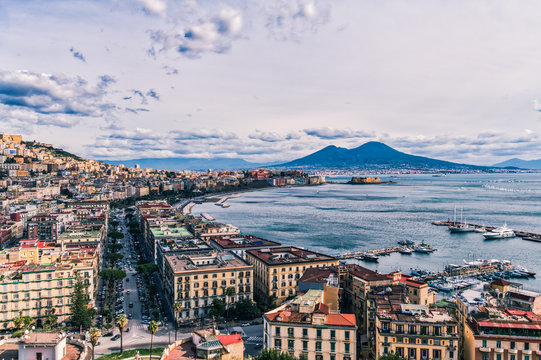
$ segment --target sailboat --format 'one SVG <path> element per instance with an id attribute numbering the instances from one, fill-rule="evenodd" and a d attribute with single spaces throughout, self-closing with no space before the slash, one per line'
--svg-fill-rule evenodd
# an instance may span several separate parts
<path id="1" fill-rule="evenodd" d="M 476 229 L 475 227 L 470 225 L 465 221 L 463 221 L 463 208 L 461 208 L 460 221 L 461 222 L 456 223 L 456 207 L 455 205 L 454 213 L 454 217 L 453 224 L 448 227 L 449 231 L 452 233 L 474 232 Z"/>

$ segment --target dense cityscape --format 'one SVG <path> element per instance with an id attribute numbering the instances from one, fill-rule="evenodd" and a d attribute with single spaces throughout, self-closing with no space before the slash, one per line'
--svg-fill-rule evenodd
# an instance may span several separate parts
<path id="1" fill-rule="evenodd" d="M 235 224 L 217 223 L 211 214 L 193 215 L 190 208 L 206 200 L 227 208 L 227 199 L 242 192 L 272 187 L 317 186 L 325 184 L 325 177 L 294 170 L 192 171 L 165 171 L 125 167 L 81 158 L 48 144 L 24 141 L 20 135 L 3 134 L 0 139 L 2 222 L 0 230 L 1 311 L 0 328 L 4 335 L 0 348 L 5 359 L 16 355 L 25 360 L 40 352 L 39 358 L 96 358 L 118 352 L 137 357 L 150 353 L 161 359 L 201 358 L 240 359 L 247 357 L 322 360 L 383 359 L 533 359 L 541 356 L 541 295 L 498 277 L 445 298 L 436 295 L 442 288 L 425 281 L 426 277 L 398 272 L 380 273 L 333 256 L 243 233 Z M 467 270 L 493 274 L 501 265 L 482 263 L 469 266 Z"/>

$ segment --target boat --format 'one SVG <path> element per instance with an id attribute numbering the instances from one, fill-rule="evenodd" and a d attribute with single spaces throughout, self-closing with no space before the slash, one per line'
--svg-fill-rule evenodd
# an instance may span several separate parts
<path id="1" fill-rule="evenodd" d="M 361 259 L 364 261 L 371 262 L 378 262 L 379 258 L 378 255 L 370 253 L 365 253 L 367 254 L 362 255 Z"/>
<path id="2" fill-rule="evenodd" d="M 522 266 L 518 265 L 516 267 L 515 265 L 515 270 L 523 273 L 533 277 L 537 274 L 534 272 L 529 271 L 528 269 Z"/>
<path id="3" fill-rule="evenodd" d="M 413 250 L 412 249 L 407 247 L 404 247 L 399 250 L 399 253 L 408 255 L 413 253 Z"/>
<path id="4" fill-rule="evenodd" d="M 397 244 L 402 245 L 413 245 L 415 244 L 414 241 L 410 240 L 402 240 L 397 242 L 399 243 Z"/>
<path id="5" fill-rule="evenodd" d="M 496 228 L 491 231 L 486 231 L 488 232 L 483 233 L 484 238 L 488 240 L 492 239 L 496 239 L 509 238 L 515 237 L 515 233 L 512 229 L 508 228 L 506 224 L 505 223 L 502 227 Z"/>
<path id="6" fill-rule="evenodd" d="M 531 241 L 537 242 L 541 242 L 541 236 L 526 236 L 521 239 Z"/>
<path id="7" fill-rule="evenodd" d="M 452 233 L 456 233 L 473 232 L 476 230 L 475 226 L 470 225 L 464 220 L 463 219 L 463 210 L 461 207 L 460 222 L 456 222 L 456 207 L 455 205 L 454 214 L 454 220 L 452 224 L 448 226 L 449 231 Z"/>
<path id="8" fill-rule="evenodd" d="M 415 252 L 422 253 L 430 253 L 431 251 L 431 250 L 421 245 L 419 246 L 418 246 L 413 249 Z"/>

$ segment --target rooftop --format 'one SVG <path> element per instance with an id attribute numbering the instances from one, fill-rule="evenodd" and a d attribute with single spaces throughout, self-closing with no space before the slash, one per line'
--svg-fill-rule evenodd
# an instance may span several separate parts
<path id="1" fill-rule="evenodd" d="M 280 246 L 280 243 L 263 239 L 254 236 L 246 235 L 248 236 L 222 237 L 217 236 L 209 238 L 211 241 L 217 244 L 222 248 L 227 250 L 234 249 L 265 247 L 276 246 Z"/>
<path id="2" fill-rule="evenodd" d="M 150 230 L 155 238 L 174 237 L 183 237 L 185 238 L 194 236 L 183 226 L 162 226 L 160 227 L 151 227 Z"/>
<path id="3" fill-rule="evenodd" d="M 34 332 L 29 334 L 22 337 L 21 341 L 26 344 L 56 344 L 63 340 L 67 336 L 63 333 L 51 332 Z"/>
<path id="4" fill-rule="evenodd" d="M 337 260 L 334 257 L 294 247 L 279 247 L 281 248 L 260 249 L 248 250 L 247 253 L 259 259 L 269 265 L 293 264 L 298 263 L 305 263 L 323 261 L 328 261 Z"/>
<path id="5" fill-rule="evenodd" d="M 175 255 L 171 254 L 165 256 L 166 261 L 171 267 L 174 273 L 195 272 L 222 271 L 237 268 L 251 268 L 251 265 L 235 255 L 228 252 L 223 252 L 209 251 L 203 254 L 183 255 Z"/>

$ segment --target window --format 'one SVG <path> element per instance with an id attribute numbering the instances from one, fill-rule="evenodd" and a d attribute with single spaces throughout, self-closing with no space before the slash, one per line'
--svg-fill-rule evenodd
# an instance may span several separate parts
<path id="1" fill-rule="evenodd" d="M 336 331 L 334 330 L 330 330 L 330 335 L 331 339 L 335 339 L 336 337 Z"/>
<path id="2" fill-rule="evenodd" d="M 303 347 L 303 351 L 308 351 L 308 341 L 302 341 Z"/>
<path id="3" fill-rule="evenodd" d="M 335 342 L 330 342 L 330 352 L 333 353 L 335 352 L 336 344 Z"/>
<path id="4" fill-rule="evenodd" d="M 496 360 L 502 360 L 501 354 L 497 353 L 499 354 L 496 354 Z"/>
<path id="5" fill-rule="evenodd" d="M 501 341 L 497 341 L 496 344 L 496 348 L 500 349 L 501 347 Z"/>
<path id="6" fill-rule="evenodd" d="M 439 350 L 433 350 L 433 359 L 440 359 L 441 357 L 441 351 Z"/>
<path id="7" fill-rule="evenodd" d="M 317 329 L 317 335 L 316 335 L 318 339 L 321 339 L 322 335 L 322 331 L 321 329 Z"/>
<path id="8" fill-rule="evenodd" d="M 525 342 L 524 345 L 524 350 L 530 350 L 530 344 L 527 342 Z"/>
<path id="9" fill-rule="evenodd" d="M 514 354 L 511 354 L 510 356 L 510 360 L 516 360 L 516 358 Z"/>
<path id="10" fill-rule="evenodd" d="M 510 347 L 511 349 L 515 349 L 515 342 L 513 341 L 510 342 Z"/>
<path id="11" fill-rule="evenodd" d="M 482 340 L 482 347 L 486 348 L 487 346 L 487 340 Z"/>
<path id="12" fill-rule="evenodd" d="M 276 349 L 280 350 L 281 348 L 281 339 L 275 339 L 275 349 Z"/>
<path id="13" fill-rule="evenodd" d="M 423 359 L 427 359 L 428 357 L 428 349 L 421 349 L 421 358 Z"/>
<path id="14" fill-rule="evenodd" d="M 294 337 L 294 328 L 289 328 L 287 329 L 288 335 L 288 337 Z"/>
<path id="15" fill-rule="evenodd" d="M 345 340 L 349 341 L 350 339 L 350 333 L 349 331 L 345 331 Z"/>
<path id="16" fill-rule="evenodd" d="M 315 343 L 316 351 L 317 352 L 321 352 L 321 343 L 322 342 L 318 341 Z"/>
<path id="17" fill-rule="evenodd" d="M 276 336 L 280 336 L 280 329 L 281 329 L 280 327 L 276 327 L 275 330 L 275 334 Z"/>
<path id="18" fill-rule="evenodd" d="M 489 360 L 489 357 L 487 353 L 482 353 L 482 360 Z"/>
<path id="19" fill-rule="evenodd" d="M 294 350 L 294 340 L 288 340 L 288 350 Z"/>
<path id="20" fill-rule="evenodd" d="M 304 328 L 302 330 L 302 336 L 306 338 L 307 336 L 308 338 L 308 329 Z"/>
<path id="21" fill-rule="evenodd" d="M 350 352 L 350 343 L 346 343 L 344 344 L 345 346 L 344 353 L 347 354 L 351 353 Z"/>
<path id="22" fill-rule="evenodd" d="M 524 355 L 524 360 L 530 360 L 530 356 L 528 355 Z"/>
<path id="23" fill-rule="evenodd" d="M 416 349 L 414 348 L 409 348 L 409 358 L 411 359 L 415 359 L 416 357 Z"/>

